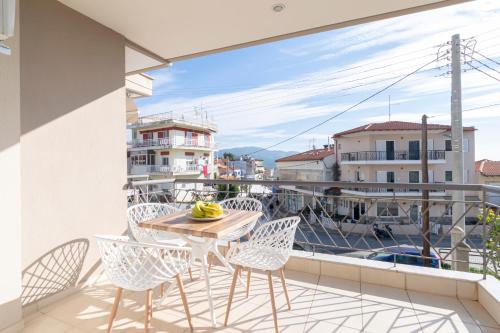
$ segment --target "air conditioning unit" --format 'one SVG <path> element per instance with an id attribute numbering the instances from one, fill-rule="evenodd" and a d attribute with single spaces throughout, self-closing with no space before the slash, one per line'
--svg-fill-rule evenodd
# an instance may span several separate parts
<path id="1" fill-rule="evenodd" d="M 10 54 L 10 48 L 1 42 L 6 40 L 14 35 L 15 17 L 16 0 L 0 0 L 0 53 Z"/>

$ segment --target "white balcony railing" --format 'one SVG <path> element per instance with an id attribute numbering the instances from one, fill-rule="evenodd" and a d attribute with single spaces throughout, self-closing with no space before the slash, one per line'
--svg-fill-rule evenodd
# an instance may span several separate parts
<path id="1" fill-rule="evenodd" d="M 180 140 L 165 138 L 160 139 L 136 139 L 129 142 L 128 145 L 133 148 L 151 148 L 155 147 L 162 148 L 188 147 L 193 148 L 202 148 L 213 149 L 217 146 L 212 142 L 203 142 L 200 140 L 188 139 L 184 140 Z"/>

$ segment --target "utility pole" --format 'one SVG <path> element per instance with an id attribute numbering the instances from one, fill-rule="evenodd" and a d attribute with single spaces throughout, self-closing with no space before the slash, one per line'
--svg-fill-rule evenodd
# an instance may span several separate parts
<path id="1" fill-rule="evenodd" d="M 430 220 L 429 211 L 429 189 L 422 189 L 422 204 L 421 209 L 422 223 L 423 245 L 422 255 L 424 258 L 424 266 L 430 266 L 430 247 L 429 218 Z M 427 185 L 429 181 L 428 160 L 428 145 L 427 116 L 423 114 L 422 119 L 422 131 L 421 135 L 422 149 L 421 155 L 422 171 L 422 183 Z"/>
<path id="2" fill-rule="evenodd" d="M 452 77 L 451 88 L 451 121 L 452 143 L 452 154 L 453 160 L 452 181 L 456 184 L 464 184 L 464 166 L 463 143 L 462 107 L 461 84 L 461 42 L 459 33 L 452 36 L 451 47 L 451 73 Z M 468 246 L 463 240 L 465 236 L 465 196 L 463 190 L 454 190 L 452 196 L 452 223 L 456 225 L 451 229 L 451 248 L 455 249 L 452 253 L 452 266 L 454 270 L 469 271 L 468 263 L 469 259 Z"/>

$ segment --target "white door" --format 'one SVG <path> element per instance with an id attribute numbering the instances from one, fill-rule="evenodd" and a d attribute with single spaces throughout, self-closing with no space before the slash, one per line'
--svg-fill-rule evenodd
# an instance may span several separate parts
<path id="1" fill-rule="evenodd" d="M 376 151 L 378 151 L 385 152 L 386 150 L 386 141 L 384 140 L 376 140 Z"/>
<path id="2" fill-rule="evenodd" d="M 387 172 L 385 171 L 377 171 L 376 178 L 377 182 L 380 183 L 386 183 L 387 181 Z"/>

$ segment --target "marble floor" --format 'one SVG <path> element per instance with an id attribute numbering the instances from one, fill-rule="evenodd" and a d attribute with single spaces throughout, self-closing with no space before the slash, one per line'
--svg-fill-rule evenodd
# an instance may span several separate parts
<path id="1" fill-rule="evenodd" d="M 287 271 L 286 275 L 292 308 L 288 310 L 279 277 L 275 275 L 274 282 L 280 332 L 338 332 L 366 332 L 371 333 L 394 332 L 467 332 L 500 333 L 500 328 L 478 302 L 386 287 L 347 280 L 292 271 Z M 218 324 L 215 329 L 210 326 L 205 286 L 195 268 L 193 282 L 185 275 L 184 281 L 195 332 L 274 332 L 271 305 L 269 301 L 267 276 L 253 272 L 249 298 L 245 297 L 245 290 L 241 285 L 237 285 L 228 327 L 223 325 L 231 279 L 230 275 L 218 266 L 211 273 L 215 308 Z M 92 286 L 84 288 L 79 292 L 25 317 L 25 332 L 71 333 L 84 332 L 105 332 L 109 315 L 113 302 L 115 287 L 107 282 L 105 278 L 101 278 Z M 159 292 L 155 290 L 155 304 L 150 332 L 190 332 L 177 287 L 164 299 L 160 301 Z M 112 332 L 143 332 L 145 294 L 125 291 Z"/>

